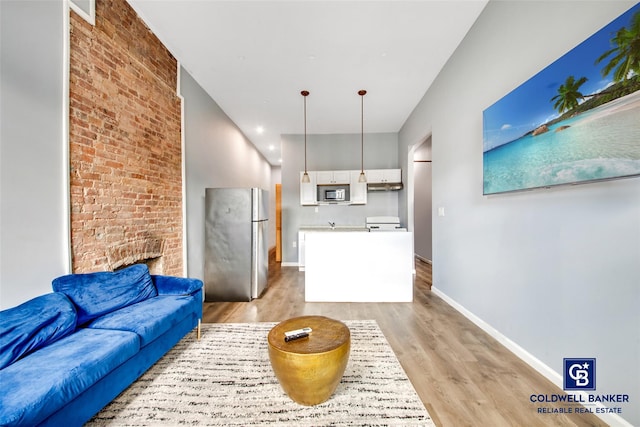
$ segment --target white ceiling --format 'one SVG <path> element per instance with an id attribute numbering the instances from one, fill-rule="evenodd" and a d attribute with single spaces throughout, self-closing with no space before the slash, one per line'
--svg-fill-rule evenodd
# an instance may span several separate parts
<path id="1" fill-rule="evenodd" d="M 401 127 L 483 9 L 489 0 L 334 1 L 154 0 L 127 0 L 182 65 L 189 72 L 273 165 L 280 165 L 280 134 L 302 134 L 304 127 L 302 90 L 310 91 L 307 101 L 307 133 L 360 133 L 361 119 L 359 89 L 367 90 L 364 100 L 364 132 L 398 132 Z M 264 128 L 262 135 L 255 130 L 259 126 Z"/>

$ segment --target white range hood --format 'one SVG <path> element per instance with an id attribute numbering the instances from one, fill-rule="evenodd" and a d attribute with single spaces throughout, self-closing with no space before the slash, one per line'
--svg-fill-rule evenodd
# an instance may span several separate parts
<path id="1" fill-rule="evenodd" d="M 367 190 L 370 191 L 395 191 L 402 190 L 403 186 L 402 182 L 393 183 L 389 183 L 385 182 L 386 183 L 371 183 L 367 184 Z"/>

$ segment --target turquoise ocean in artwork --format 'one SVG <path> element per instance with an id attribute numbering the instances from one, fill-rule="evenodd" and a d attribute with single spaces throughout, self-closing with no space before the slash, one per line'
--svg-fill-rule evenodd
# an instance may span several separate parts
<path id="1" fill-rule="evenodd" d="M 489 194 L 571 183 L 640 175 L 640 90 L 571 118 L 550 126 L 548 132 L 535 136 L 530 134 L 485 152 L 483 166 L 484 194 Z M 567 126 L 563 131 L 558 129 Z"/>

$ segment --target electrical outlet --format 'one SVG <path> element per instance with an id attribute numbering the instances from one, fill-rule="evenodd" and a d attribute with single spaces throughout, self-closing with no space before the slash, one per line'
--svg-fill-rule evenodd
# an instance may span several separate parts
<path id="1" fill-rule="evenodd" d="M 295 248 L 297 247 L 297 242 L 295 241 L 292 242 L 292 247 Z"/>

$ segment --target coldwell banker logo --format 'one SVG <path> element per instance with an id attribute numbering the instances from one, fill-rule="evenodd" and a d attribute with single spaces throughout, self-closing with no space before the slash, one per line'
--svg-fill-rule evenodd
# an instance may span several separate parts
<path id="1" fill-rule="evenodd" d="M 596 389 L 596 358 L 581 359 L 573 358 L 564 358 L 564 390 L 575 391 L 571 393 L 541 394 L 532 394 L 529 399 L 532 403 L 537 404 L 537 414 L 570 414 L 574 413 L 615 414 L 623 414 L 623 403 L 630 403 L 630 396 L 626 394 L 592 394 L 583 392 Z M 608 406 L 608 405 L 620 404 L 617 406 Z"/>
<path id="2" fill-rule="evenodd" d="M 564 358 L 564 390 L 596 390 L 596 359 L 594 358 L 579 359 L 573 358 Z"/>

